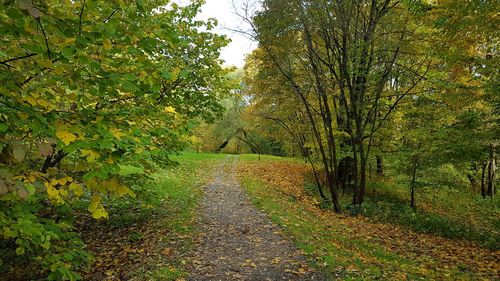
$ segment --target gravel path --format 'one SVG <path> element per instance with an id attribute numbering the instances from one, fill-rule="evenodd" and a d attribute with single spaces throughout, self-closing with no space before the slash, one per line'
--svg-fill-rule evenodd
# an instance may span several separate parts
<path id="1" fill-rule="evenodd" d="M 294 247 L 292 243 L 280 236 L 280 229 L 272 223 L 268 217 L 253 206 L 237 182 L 236 173 L 236 157 L 229 157 L 222 162 L 215 173 L 213 182 L 206 187 L 205 195 L 200 208 L 200 219 L 198 226 L 201 236 L 191 255 L 189 280 L 310 280 L 324 280 L 319 274 L 310 269 L 298 250 Z"/>

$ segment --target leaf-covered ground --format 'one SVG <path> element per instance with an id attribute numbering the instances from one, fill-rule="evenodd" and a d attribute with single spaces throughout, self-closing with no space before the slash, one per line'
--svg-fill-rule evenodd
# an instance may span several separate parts
<path id="1" fill-rule="evenodd" d="M 85 273 L 85 280 L 175 280 L 186 277 L 184 254 L 188 252 L 193 242 L 194 232 L 195 211 L 202 194 L 203 186 L 209 179 L 213 165 L 219 156 L 215 155 L 185 153 L 175 158 L 179 165 L 159 170 L 156 174 L 152 175 L 154 181 L 146 181 L 144 188 L 151 193 L 138 197 L 143 203 L 133 202 L 127 202 L 109 206 L 111 210 L 109 221 L 86 221 L 79 226 L 83 232 L 88 248 L 94 256 L 95 262 L 89 272 Z M 141 176 L 141 170 L 129 167 L 127 172 L 134 176 Z"/>
<path id="2" fill-rule="evenodd" d="M 238 170 L 242 181 L 254 203 L 268 213 L 275 222 L 282 226 L 300 247 L 314 260 L 316 265 L 329 273 L 331 278 L 375 278 L 399 280 L 404 279 L 425 279 L 434 278 L 451 280 L 462 279 L 494 279 L 498 277 L 500 266 L 500 251 L 481 247 L 478 243 L 460 239 L 451 239 L 435 235 L 414 231 L 409 227 L 387 222 L 380 222 L 362 215 L 357 216 L 339 215 L 321 207 L 321 202 L 304 189 L 304 177 L 309 171 L 308 166 L 299 163 L 279 160 L 268 160 L 266 161 L 241 161 Z"/>
<path id="3" fill-rule="evenodd" d="M 241 188 L 236 177 L 236 156 L 228 156 L 228 158 L 220 163 L 211 182 L 206 187 L 204 197 L 201 202 L 199 212 L 199 221 L 197 225 L 199 232 L 199 239 L 190 254 L 189 265 L 190 271 L 189 280 L 308 280 L 325 280 L 323 276 L 309 267 L 301 252 L 292 243 L 282 236 L 280 230 L 268 217 L 253 206 Z"/>
<path id="4" fill-rule="evenodd" d="M 223 280 L 254 280 L 258 276 L 272 280 L 278 278 L 304 280 L 357 279 L 408 280 L 423 279 L 460 280 L 494 280 L 499 274 L 500 252 L 490 245 L 479 246 L 481 242 L 433 232 L 424 233 L 412 224 L 423 219 L 417 216 L 413 221 L 402 223 L 400 218 L 389 221 L 390 211 L 383 217 L 377 217 L 369 205 L 364 215 L 352 216 L 335 214 L 315 195 L 305 179 L 310 171 L 308 166 L 299 161 L 266 156 L 259 162 L 255 156 L 232 156 L 229 162 L 226 155 L 185 153 L 176 158 L 180 165 L 158 170 L 151 181 L 145 181 L 137 198 L 128 202 L 109 202 L 110 220 L 104 221 L 81 220 L 78 225 L 95 260 L 94 265 L 84 275 L 86 280 L 212 280 L 216 278 Z M 398 195 L 389 189 L 381 189 L 375 193 L 371 193 L 367 201 L 389 199 Z M 421 197 L 421 206 L 428 211 L 440 207 L 430 199 Z M 129 167 L 125 171 L 140 185 L 141 169 Z M 445 215 L 455 216 L 464 212 L 456 210 L 440 211 Z M 493 226 L 488 226 L 480 221 L 475 223 L 490 231 Z M 259 212 L 250 204 L 249 200 L 264 212 Z M 468 213 L 463 220 L 469 220 L 472 215 Z M 240 182 L 247 195 L 240 188 Z"/>

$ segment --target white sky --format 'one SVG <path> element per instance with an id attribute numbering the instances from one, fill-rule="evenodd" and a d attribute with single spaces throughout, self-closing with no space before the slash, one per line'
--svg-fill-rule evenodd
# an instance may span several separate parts
<path id="1" fill-rule="evenodd" d="M 202 8 L 201 14 L 199 14 L 198 18 L 204 20 L 210 18 L 214 18 L 218 20 L 218 27 L 214 32 L 228 36 L 231 40 L 228 46 L 222 49 L 221 53 L 221 57 L 225 62 L 224 66 L 235 66 L 239 68 L 243 68 L 245 61 L 245 56 L 257 47 L 257 43 L 246 36 L 240 33 L 229 30 L 227 29 L 238 30 L 248 30 L 248 26 L 244 22 L 239 16 L 235 14 L 235 6 L 239 11 L 248 0 L 206 0 L 206 4 Z"/>

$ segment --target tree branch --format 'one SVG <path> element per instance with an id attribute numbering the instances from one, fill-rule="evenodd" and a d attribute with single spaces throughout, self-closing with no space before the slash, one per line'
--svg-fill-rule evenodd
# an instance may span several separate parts
<path id="1" fill-rule="evenodd" d="M 29 54 L 22 56 L 9 59 L 2 61 L 0 63 L 1 64 L 7 65 L 8 62 L 10 62 L 23 59 L 32 57 L 38 55 L 35 53 L 31 54 Z"/>

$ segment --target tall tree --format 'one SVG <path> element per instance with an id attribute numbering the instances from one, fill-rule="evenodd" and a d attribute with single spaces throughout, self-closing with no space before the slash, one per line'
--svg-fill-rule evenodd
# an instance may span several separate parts
<path id="1" fill-rule="evenodd" d="M 251 22 L 262 49 L 287 82 L 292 92 L 298 96 L 307 114 L 323 165 L 335 210 L 340 211 L 338 192 L 339 149 L 351 151 L 354 170 L 354 186 L 353 205 L 359 205 L 363 202 L 366 186 L 366 169 L 375 134 L 404 97 L 412 93 L 427 71 L 428 60 L 419 53 L 414 54 L 412 49 L 419 45 L 416 35 L 421 33 L 411 11 L 412 4 L 388 1 L 291 1 L 270 0 L 264 2 L 262 11 L 257 14 Z M 390 95 L 395 98 L 387 99 Z"/>
<path id="2" fill-rule="evenodd" d="M 168 159 L 168 151 L 182 149 L 182 136 L 186 132 L 189 118 L 198 116 L 210 120 L 220 112 L 220 96 L 227 92 L 225 72 L 220 66 L 219 49 L 226 44 L 226 39 L 210 32 L 215 23 L 195 20 L 201 1 L 183 7 L 164 1 L 29 1 L 2 1 L 0 13 L 0 201 L 1 257 L 14 253 L 27 259 L 32 267 L 41 266 L 52 277 L 75 279 L 72 268 L 62 256 L 73 257 L 73 265 L 78 267 L 82 246 L 70 247 L 69 228 L 51 217 L 51 211 L 60 206 L 72 206 L 72 202 L 88 202 L 88 210 L 95 219 L 108 217 L 103 202 L 107 196 L 134 196 L 133 190 L 123 184 L 119 177 L 120 163 L 136 164 L 150 159 L 159 163 Z"/>

